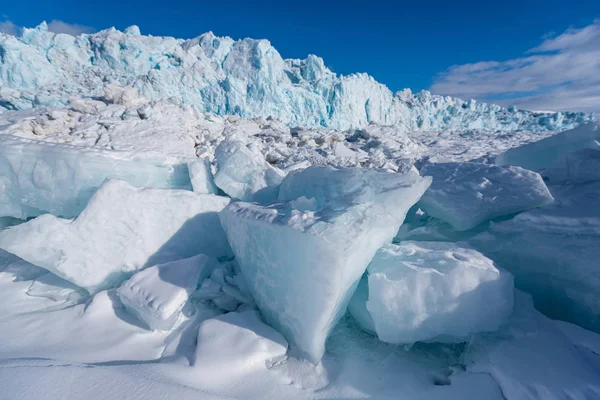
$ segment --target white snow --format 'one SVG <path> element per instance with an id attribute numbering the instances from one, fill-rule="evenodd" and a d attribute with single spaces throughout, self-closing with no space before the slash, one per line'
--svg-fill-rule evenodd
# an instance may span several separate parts
<path id="1" fill-rule="evenodd" d="M 189 189 L 190 184 L 185 165 L 166 165 L 150 160 L 132 161 L 133 155 L 121 152 L 101 151 L 72 146 L 53 144 L 17 138 L 9 135 L 0 135 L 0 216 L 7 216 L 24 219 L 46 213 L 64 217 L 73 217 L 78 215 L 85 207 L 89 199 L 106 178 L 122 179 L 136 186 L 179 189 Z"/>
<path id="2" fill-rule="evenodd" d="M 283 179 L 284 174 L 267 163 L 261 153 L 253 151 L 247 147 L 245 143 L 231 138 L 220 143 L 215 152 L 215 157 L 218 168 L 215 178 L 215 184 L 228 195 L 234 199 L 245 201 L 252 201 L 267 202 L 277 199 L 277 188 Z"/>
<path id="3" fill-rule="evenodd" d="M 403 174 L 387 173 L 364 169 L 340 169 L 311 167 L 304 170 L 292 171 L 281 184 L 278 203 L 268 206 L 239 202 L 230 204 L 220 215 L 222 223 L 250 290 L 267 323 L 279 330 L 298 353 L 316 364 L 322 357 L 325 349 L 325 340 L 338 319 L 342 316 L 358 281 L 378 248 L 393 238 L 408 210 L 419 198 L 431 182 L 414 172 Z"/>
<path id="4" fill-rule="evenodd" d="M 365 305 L 373 321 L 370 327 L 364 313 L 353 313 L 360 323 L 370 331 L 375 331 L 380 340 L 394 344 L 411 344 L 417 341 L 437 341 L 450 342 L 467 340 L 473 333 L 496 330 L 511 316 L 513 305 L 513 280 L 509 274 L 495 267 L 493 262 L 478 252 L 452 243 L 420 242 L 404 242 L 399 245 L 386 245 L 378 251 L 368 267 L 368 299 Z M 358 294 L 364 299 L 364 289 Z"/>
<path id="5" fill-rule="evenodd" d="M 457 230 L 469 230 L 488 220 L 552 203 L 553 199 L 540 174 L 517 167 L 503 167 L 494 165 L 475 163 L 438 163 L 425 165 L 421 170 L 422 175 L 430 175 L 434 178 L 432 184 L 419 202 L 419 206 L 430 215 L 448 222 Z"/>
<path id="6" fill-rule="evenodd" d="M 198 283 L 204 280 L 210 273 L 216 263 L 214 259 L 203 254 L 192 257 L 149 267 L 135 274 L 121 285 L 116 291 L 119 298 L 127 310 L 144 322 L 153 330 L 162 330 L 167 331 L 172 329 L 180 319 L 182 310 L 192 292 L 196 290 Z"/>
<path id="7" fill-rule="evenodd" d="M 233 312 L 203 321 L 199 327 L 193 366 L 196 372 L 212 375 L 216 377 L 225 376 L 229 379 L 235 379 L 235 375 L 246 373 L 249 369 L 258 368 L 266 369 L 267 363 L 273 363 L 282 359 L 286 354 L 288 345 L 282 335 L 261 321 L 256 311 L 251 310 L 242 312 Z M 230 344 L 236 344 L 233 349 Z"/>
<path id="8" fill-rule="evenodd" d="M 93 293 L 118 285 L 134 272 L 147 266 L 188 257 L 201 253 L 217 257 L 230 256 L 231 252 L 217 215 L 228 203 L 229 199 L 220 196 L 197 194 L 190 191 L 142 188 L 137 188 L 118 180 L 108 180 L 97 191 L 84 211 L 74 220 L 60 219 L 48 214 L 0 232 L 0 247 Z"/>

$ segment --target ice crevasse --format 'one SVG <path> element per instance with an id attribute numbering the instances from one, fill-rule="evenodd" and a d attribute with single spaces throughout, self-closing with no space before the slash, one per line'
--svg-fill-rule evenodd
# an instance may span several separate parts
<path id="1" fill-rule="evenodd" d="M 321 58 L 311 55 L 304 59 L 284 59 L 268 41 L 251 39 L 235 40 L 228 37 L 218 37 L 210 32 L 189 40 L 166 37 L 143 36 L 136 26 L 121 32 L 112 28 L 97 33 L 74 36 L 48 32 L 47 25 L 43 23 L 32 29 L 24 29 L 20 38 L 0 33 L 0 109 L 15 110 L 41 106 L 65 105 L 72 96 L 100 96 L 106 82 L 135 87 L 148 100 L 167 100 L 197 106 L 201 111 L 222 115 L 236 115 L 244 117 L 273 117 L 291 126 L 313 127 L 321 126 L 339 129 L 362 127 L 372 122 L 384 125 L 395 125 L 407 131 L 480 129 L 495 131 L 554 131 L 572 128 L 592 118 L 582 113 L 537 113 L 431 94 L 425 91 L 414 95 L 407 89 L 396 94 L 367 74 L 338 75 L 327 68 Z"/>

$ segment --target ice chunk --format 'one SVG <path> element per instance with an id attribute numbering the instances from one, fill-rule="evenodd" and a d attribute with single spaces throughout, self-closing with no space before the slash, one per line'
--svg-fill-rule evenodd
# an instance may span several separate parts
<path id="1" fill-rule="evenodd" d="M 365 331 L 371 334 L 376 335 L 375 323 L 367 308 L 367 303 L 369 294 L 368 281 L 368 276 L 365 275 L 360 281 L 355 292 L 350 301 L 348 306 L 348 310 L 359 326 Z"/>
<path id="2" fill-rule="evenodd" d="M 215 264 L 217 260 L 202 254 L 193 257 L 153 266 L 136 273 L 119 287 L 116 291 L 125 308 L 148 325 L 151 329 L 168 331 L 174 327 L 181 316 L 181 312 L 191 293 L 196 290 L 199 282 L 207 278 Z"/>
<path id="3" fill-rule="evenodd" d="M 407 211 L 419 198 L 430 184 L 430 178 L 422 178 L 417 173 L 400 174 L 353 168 L 310 167 L 304 170 L 291 172 L 283 181 L 279 195 L 280 202 L 267 207 L 243 202 L 232 203 L 219 215 L 250 291 L 266 322 L 281 332 L 300 355 L 317 364 L 324 352 L 326 338 L 337 321 L 343 314 L 361 276 L 378 248 L 391 241 L 405 217 Z"/>
<path id="4" fill-rule="evenodd" d="M 214 182 L 210 164 L 207 158 L 196 160 L 187 163 L 191 184 L 194 192 L 209 194 L 218 194 L 218 189 Z"/>
<path id="5" fill-rule="evenodd" d="M 195 355 L 194 369 L 205 371 L 216 377 L 227 377 L 227 380 L 258 367 L 264 368 L 266 362 L 279 360 L 284 357 L 287 351 L 287 343 L 281 334 L 264 324 L 259 318 L 256 311 L 250 310 L 241 313 L 233 312 L 203 321 L 199 327 L 197 344 Z"/>
<path id="6" fill-rule="evenodd" d="M 523 145 L 509 150 L 496 157 L 495 163 L 499 165 L 514 165 L 533 170 L 538 170 L 551 167 L 554 163 L 566 154 L 585 148 L 600 148 L 600 130 L 598 124 L 594 123 L 589 123 L 570 130 L 566 131 L 530 144 Z"/>
<path id="7" fill-rule="evenodd" d="M 441 163 L 425 165 L 420 172 L 424 175 L 431 175 L 433 179 L 432 185 L 425 193 L 419 204 L 422 209 L 430 215 L 448 222 L 457 230 L 467 230 L 473 228 L 486 220 L 546 205 L 552 202 L 553 198 L 540 175 L 534 172 L 517 167 L 502 167 L 494 165 L 474 163 Z"/>
<path id="8" fill-rule="evenodd" d="M 119 178 L 137 186 L 180 189 L 190 189 L 190 182 L 185 165 L 172 166 L 156 164 L 151 161 L 131 161 L 118 158 L 127 156 L 126 153 L 95 150 L 66 145 L 62 145 L 28 140 L 6 135 L 0 135 L 0 216 L 9 216 L 23 219 L 47 213 L 65 217 L 74 217 L 82 211 L 93 194 L 106 178 Z"/>
<path id="9" fill-rule="evenodd" d="M 378 251 L 368 267 L 368 300 L 365 306 L 372 318 L 372 326 L 364 315 L 364 310 L 356 304 L 353 308 L 357 311 L 353 313 L 359 324 L 369 330 L 374 330 L 382 341 L 395 344 L 409 344 L 419 341 L 440 341 L 444 342 L 463 341 L 473 333 L 496 330 L 511 316 L 513 305 L 513 280 L 511 275 L 495 267 L 492 261 L 477 251 L 451 243 L 435 242 L 405 242 L 400 245 L 386 245 Z M 364 299 L 364 288 L 356 292 Z"/>
<path id="10" fill-rule="evenodd" d="M 472 246 L 494 260 L 499 266 L 514 274 L 516 286 L 532 294 L 536 308 L 552 318 L 561 319 L 575 323 L 589 329 L 600 332 L 600 271 L 598 267 L 600 258 L 600 182 L 593 182 L 583 185 L 562 185 L 550 187 L 557 200 L 554 206 L 524 212 L 509 220 L 493 224 L 488 231 L 479 234 L 469 241 Z"/>
<path id="11" fill-rule="evenodd" d="M 516 296 L 515 312 L 509 321 L 499 332 L 476 336 L 470 343 L 465 358 L 468 372 L 488 374 L 499 384 L 505 399 L 545 399 L 552 400 L 575 399 L 600 399 L 600 376 L 598 371 L 562 332 L 555 326 L 554 322 L 545 317 L 534 309 L 530 299 L 524 294 L 517 291 Z"/>
<path id="12" fill-rule="evenodd" d="M 215 184 L 232 198 L 247 201 L 253 201 L 266 202 L 277 198 L 277 189 L 283 178 L 284 174 L 270 165 L 260 153 L 256 153 L 249 149 L 243 142 L 233 139 L 223 141 L 217 148 L 215 155 L 218 167 L 218 171 L 215 176 Z"/>
<path id="13" fill-rule="evenodd" d="M 83 212 L 74 220 L 61 219 L 48 214 L 0 232 L 0 248 L 12 253 L 33 264 L 44 268 L 92 293 L 118 285 L 134 272 L 144 267 L 188 257 L 201 253 L 217 257 L 232 255 L 217 214 L 230 202 L 228 198 L 211 195 L 198 194 L 190 191 L 143 188 L 137 188 L 118 180 L 108 180 L 96 192 Z"/>
<path id="14" fill-rule="evenodd" d="M 570 153 L 560 158 L 547 170 L 543 171 L 543 175 L 548 178 L 549 182 L 553 184 L 566 182 L 573 183 L 585 183 L 600 180 L 600 145 L 597 149 L 589 148 Z"/>

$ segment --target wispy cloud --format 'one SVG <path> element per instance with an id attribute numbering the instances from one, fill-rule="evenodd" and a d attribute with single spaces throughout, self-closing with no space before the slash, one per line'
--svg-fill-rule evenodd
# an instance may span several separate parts
<path id="1" fill-rule="evenodd" d="M 600 19 L 582 29 L 570 29 L 555 37 L 548 37 L 538 46 L 528 51 L 523 57 L 503 62 L 489 61 L 453 66 L 436 78 L 430 90 L 436 93 L 485 100 L 507 105 L 513 104 L 521 108 L 540 110 L 559 110 L 600 111 Z"/>
<path id="2" fill-rule="evenodd" d="M 48 31 L 56 33 L 62 33 L 76 36 L 83 33 L 90 33 L 95 32 L 94 28 L 89 26 L 78 24 L 72 24 L 62 21 L 54 19 L 47 24 L 48 28 Z M 5 17 L 5 21 L 0 21 L 0 32 L 16 36 L 20 35 L 23 28 Z"/>

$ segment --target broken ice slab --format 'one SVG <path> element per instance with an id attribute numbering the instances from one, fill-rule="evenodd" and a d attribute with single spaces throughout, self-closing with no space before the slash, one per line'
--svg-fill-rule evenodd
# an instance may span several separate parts
<path id="1" fill-rule="evenodd" d="M 216 259 L 202 254 L 193 257 L 153 266 L 136 273 L 119 287 L 116 292 L 126 309 L 148 325 L 151 329 L 167 331 L 172 329 L 180 319 L 183 308 L 192 292 L 196 290 L 198 283 L 208 277 L 210 273 L 217 263 Z"/>
<path id="2" fill-rule="evenodd" d="M 471 229 L 487 220 L 546 205 L 552 203 L 553 197 L 539 174 L 519 167 L 509 166 L 500 166 L 487 164 L 467 162 L 468 163 L 445 163 L 427 164 L 421 169 L 421 173 L 426 176 L 432 176 L 433 182 L 418 204 L 427 214 L 445 221 L 452 225 L 457 230 L 462 231 Z"/>
<path id="3" fill-rule="evenodd" d="M 58 218 L 50 214 L 45 214 L 25 223 L 0 231 L 0 248 L 12 253 L 33 264 L 44 268 L 92 293 L 118 285 L 138 270 L 148 266 L 189 257 L 202 253 L 216 257 L 231 257 L 232 253 L 217 215 L 229 202 L 228 198 L 214 195 L 198 194 L 191 191 L 145 188 L 138 188 L 119 180 L 107 180 L 96 192 L 83 212 L 74 220 Z"/>
<path id="4" fill-rule="evenodd" d="M 121 152 L 86 148 L 24 139 L 5 134 L 0 136 L 0 217 L 7 216 L 24 219 L 47 213 L 68 218 L 76 216 L 84 209 L 87 203 L 98 187 L 108 178 L 115 178 L 124 180 L 135 186 L 176 189 L 191 189 L 190 179 L 186 165 L 166 165 L 150 160 L 131 160 L 135 155 Z"/>
<path id="5" fill-rule="evenodd" d="M 409 242 L 398 245 L 389 244 L 381 248 L 368 266 L 368 278 L 361 280 L 362 287 L 358 289 L 351 303 L 350 311 L 361 327 L 367 331 L 375 332 L 381 341 L 394 344 L 410 344 L 419 341 L 458 342 L 467 340 L 473 333 L 497 330 L 512 314 L 514 297 L 512 275 L 496 267 L 492 261 L 479 252 L 454 243 L 432 242 Z"/>
<path id="6" fill-rule="evenodd" d="M 430 178 L 424 178 L 414 172 L 403 174 L 356 168 L 310 167 L 301 171 L 292 171 L 281 184 L 278 203 L 267 206 L 241 202 L 232 203 L 219 214 L 226 233 L 249 289 L 266 322 L 282 333 L 294 349 L 296 354 L 317 364 L 323 355 L 327 336 L 344 312 L 358 282 L 375 252 L 384 244 L 391 242 L 410 207 L 419 199 L 430 183 Z"/>

